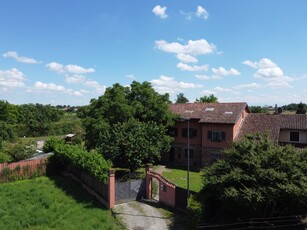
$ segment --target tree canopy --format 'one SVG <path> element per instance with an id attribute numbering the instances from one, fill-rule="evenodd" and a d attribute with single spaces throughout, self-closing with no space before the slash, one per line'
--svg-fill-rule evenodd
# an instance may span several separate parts
<path id="1" fill-rule="evenodd" d="M 189 101 L 184 95 L 183 93 L 179 93 L 177 96 L 175 103 L 178 104 L 182 104 L 190 102 Z"/>
<path id="2" fill-rule="evenodd" d="M 86 145 L 88 149 L 92 149 L 97 148 L 108 159 L 112 159 L 114 163 L 124 164 L 133 170 L 145 161 L 152 162 L 154 159 L 159 158 L 161 153 L 170 147 L 170 138 L 166 134 L 166 128 L 172 124 L 175 116 L 168 110 L 169 94 L 160 95 L 154 90 L 149 82 L 140 83 L 135 81 L 128 87 L 124 87 L 117 83 L 106 89 L 105 94 L 91 101 L 90 105 L 80 110 L 79 116 L 83 118 L 86 133 L 85 134 Z"/>
<path id="3" fill-rule="evenodd" d="M 198 100 L 197 98 L 195 102 L 204 103 L 218 103 L 218 98 L 213 94 L 208 95 L 210 96 L 206 96 L 200 97 Z"/>
<path id="4" fill-rule="evenodd" d="M 268 109 L 260 106 L 249 106 L 249 108 L 252 114 L 253 113 L 267 113 L 268 111 Z"/>
<path id="5" fill-rule="evenodd" d="M 307 205 L 307 152 L 298 152 L 291 146 L 277 146 L 272 143 L 267 135 L 256 134 L 247 136 L 242 140 L 234 143 L 232 147 L 225 151 L 225 160 L 221 160 L 211 166 L 204 169 L 203 174 L 203 188 L 201 192 L 205 214 L 207 221 L 220 222 L 237 221 L 239 218 L 244 219 L 254 217 L 288 216 L 292 215 L 305 214 Z"/>
<path id="6" fill-rule="evenodd" d="M 300 102 L 297 107 L 296 115 L 297 114 L 306 114 L 306 105 L 305 105 L 301 102 Z"/>

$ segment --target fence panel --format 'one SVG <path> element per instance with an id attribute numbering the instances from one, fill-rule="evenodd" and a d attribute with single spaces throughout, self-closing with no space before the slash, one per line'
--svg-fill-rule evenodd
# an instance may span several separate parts
<path id="1" fill-rule="evenodd" d="M 22 179 L 30 178 L 36 176 L 41 176 L 46 174 L 46 170 L 47 160 L 45 159 L 40 159 L 36 160 L 32 160 L 19 162 L 9 163 L 4 163 L 0 164 L 0 182 L 7 182 Z"/>

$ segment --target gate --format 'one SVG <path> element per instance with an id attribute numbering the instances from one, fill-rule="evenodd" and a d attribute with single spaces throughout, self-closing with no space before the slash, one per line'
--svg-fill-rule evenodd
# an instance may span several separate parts
<path id="1" fill-rule="evenodd" d="M 115 184 L 115 203 L 118 204 L 128 202 L 134 200 L 138 200 L 140 199 L 145 198 L 145 194 L 146 184 L 145 179 L 132 179 L 135 178 L 132 174 L 128 174 L 123 177 L 116 179 Z"/>

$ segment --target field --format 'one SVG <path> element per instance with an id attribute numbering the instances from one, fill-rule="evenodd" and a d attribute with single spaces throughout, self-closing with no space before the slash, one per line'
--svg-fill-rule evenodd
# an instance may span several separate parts
<path id="1" fill-rule="evenodd" d="M 87 194 L 79 184 L 67 178 L 58 176 L 51 178 L 45 177 L 41 177 L 33 179 L 14 182 L 10 183 L 0 184 L 0 230 L 11 229 L 99 229 L 123 229 L 113 217 L 110 211 L 105 209 L 92 197 Z"/>
<path id="2" fill-rule="evenodd" d="M 162 175 L 167 179 L 178 186 L 183 188 L 187 188 L 187 171 L 182 169 L 179 169 L 167 168 L 163 173 Z M 200 191 L 202 187 L 201 174 L 198 172 L 196 172 L 190 171 L 190 190 L 195 192 L 199 192 Z"/>

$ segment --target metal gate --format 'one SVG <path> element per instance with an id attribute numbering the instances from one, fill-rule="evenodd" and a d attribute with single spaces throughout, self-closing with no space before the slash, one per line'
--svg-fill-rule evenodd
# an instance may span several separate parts
<path id="1" fill-rule="evenodd" d="M 145 198 L 146 187 L 146 183 L 145 179 L 130 179 L 134 177 L 129 174 L 115 181 L 115 203 L 118 204 L 123 203 L 134 200 L 138 200 L 144 198 Z"/>

